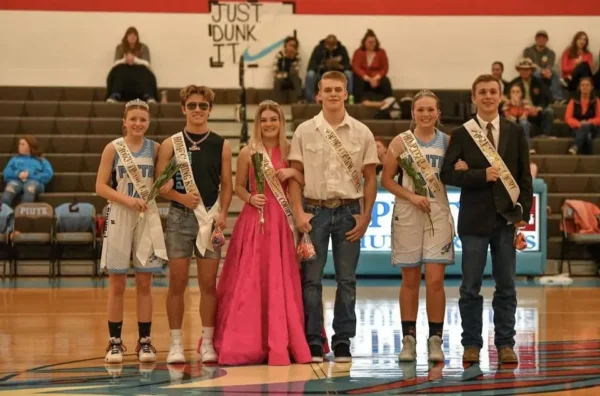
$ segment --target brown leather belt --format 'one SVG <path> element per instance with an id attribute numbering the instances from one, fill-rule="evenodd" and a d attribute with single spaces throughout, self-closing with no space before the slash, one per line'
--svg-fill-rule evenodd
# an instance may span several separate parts
<path id="1" fill-rule="evenodd" d="M 305 200 L 306 204 L 317 207 L 323 207 L 327 208 L 332 209 L 339 207 L 353 204 L 359 202 L 359 199 L 348 199 L 334 198 L 325 200 L 321 200 L 306 198 Z"/>

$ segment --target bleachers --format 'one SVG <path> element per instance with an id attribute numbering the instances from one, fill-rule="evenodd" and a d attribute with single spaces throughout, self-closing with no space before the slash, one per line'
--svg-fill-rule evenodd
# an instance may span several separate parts
<path id="1" fill-rule="evenodd" d="M 94 87 L 0 87 L 0 171 L 15 152 L 19 137 L 24 134 L 35 135 L 55 171 L 55 176 L 40 199 L 54 207 L 77 198 L 81 202 L 90 202 L 95 206 L 97 213 L 101 213 L 106 203 L 104 199 L 95 195 L 95 180 L 101 152 L 105 145 L 121 134 L 123 105 L 104 103 L 104 88 Z M 600 138 L 594 142 L 594 156 L 573 156 L 565 154 L 572 141 L 567 127 L 562 120 L 565 106 L 555 107 L 556 120 L 551 137 L 534 139 L 532 145 L 538 153 L 530 158 L 538 165 L 539 175 L 548 185 L 548 204 L 552 212 L 548 222 L 548 259 L 560 259 L 560 208 L 566 198 L 585 199 L 600 205 Z M 238 89 L 216 89 L 215 107 L 211 116 L 212 128 L 231 141 L 235 157 L 239 151 L 240 124 L 235 122 L 234 110 L 239 94 Z M 151 124 L 147 136 L 159 142 L 181 129 L 184 120 L 178 101 L 179 89 L 168 89 L 169 104 L 151 104 Z M 443 130 L 448 133 L 470 115 L 471 102 L 469 90 L 447 91 L 436 91 L 441 100 Z M 406 113 L 400 120 L 383 120 L 373 119 L 377 110 L 358 105 L 350 105 L 347 112 L 367 124 L 375 135 L 390 139 L 409 127 Z M 297 125 L 317 114 L 321 107 L 311 104 L 297 104 L 285 107 L 289 136 Z M 247 89 L 249 106 L 248 117 L 252 121 L 256 105 L 261 101 L 271 97 L 269 90 Z M 225 233 L 229 236 L 243 203 L 234 196 Z M 587 252 L 582 248 L 572 250 L 571 259 L 589 260 Z M 396 90 L 393 95 L 399 100 L 415 92 Z M 4 190 L 4 182 L 0 180 L 0 191 Z M 233 168 L 235 173 L 236 162 L 234 157 Z"/>

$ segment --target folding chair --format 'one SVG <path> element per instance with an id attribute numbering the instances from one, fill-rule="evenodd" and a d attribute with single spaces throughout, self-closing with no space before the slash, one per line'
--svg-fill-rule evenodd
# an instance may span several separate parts
<path id="1" fill-rule="evenodd" d="M 60 264 L 66 247 L 85 246 L 89 248 L 91 257 L 94 262 L 94 269 L 96 268 L 97 262 L 95 230 L 96 212 L 95 207 L 89 203 L 78 203 L 76 201 L 69 203 L 64 203 L 56 208 L 56 273 L 59 277 L 62 274 Z"/>
<path id="2" fill-rule="evenodd" d="M 14 253 L 12 275 L 17 277 L 17 265 L 20 254 L 20 246 L 26 246 L 30 248 L 33 246 L 47 246 L 49 249 L 49 277 L 54 277 L 54 264 L 55 258 L 53 241 L 54 223 L 54 211 L 51 205 L 41 202 L 33 203 L 21 203 L 15 208 L 14 221 L 14 234 L 11 243 Z"/>
<path id="3" fill-rule="evenodd" d="M 571 261 L 568 257 L 568 250 L 574 245 L 587 245 L 600 244 L 600 234 L 583 234 L 575 232 L 576 229 L 575 224 L 575 214 L 573 209 L 569 206 L 563 203 L 561 214 L 561 229 L 562 233 L 561 256 L 560 272 L 562 273 L 564 260 L 567 259 L 567 263 L 569 278 L 571 275 Z M 596 218 L 600 223 L 600 215 Z"/>
<path id="4" fill-rule="evenodd" d="M 14 224 L 14 212 L 11 207 L 1 202 L 0 207 L 0 260 L 2 260 L 2 276 L 5 278 L 7 263 L 10 270 L 12 259 L 12 250 L 9 243 L 10 239 L 9 237 L 13 230 Z"/>

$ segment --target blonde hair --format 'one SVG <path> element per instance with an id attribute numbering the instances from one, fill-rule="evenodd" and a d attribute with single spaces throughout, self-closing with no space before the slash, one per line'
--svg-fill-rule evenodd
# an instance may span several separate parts
<path id="1" fill-rule="evenodd" d="M 318 83 L 319 90 L 321 87 L 321 81 L 324 80 L 332 80 L 342 82 L 346 88 L 348 84 L 348 80 L 345 74 L 339 71 L 329 71 L 324 73 Z"/>
<path id="2" fill-rule="evenodd" d="M 127 133 L 125 125 L 125 121 L 130 110 L 135 110 L 137 109 L 146 111 L 148 114 L 148 118 L 150 118 L 150 111 L 148 103 L 139 99 L 135 99 L 126 103 L 124 109 L 123 120 L 122 133 L 125 137 Z"/>
<path id="3" fill-rule="evenodd" d="M 433 98 L 436 102 L 436 107 L 439 113 L 440 109 L 440 101 L 436 94 L 429 90 L 425 89 L 417 93 L 413 98 L 411 106 L 411 122 L 409 128 L 413 133 L 416 128 L 416 123 L 412 114 L 414 111 L 415 105 L 418 100 L 426 97 Z M 435 127 L 438 128 L 442 126 L 439 115 Z"/>
<path id="4" fill-rule="evenodd" d="M 250 143 L 251 147 L 255 149 L 262 145 L 262 135 L 260 123 L 262 113 L 266 110 L 270 110 L 278 114 L 279 120 L 279 144 L 282 160 L 286 160 L 288 153 L 288 143 L 286 135 L 286 124 L 285 115 L 282 108 L 278 103 L 271 100 L 265 100 L 259 104 L 258 108 L 255 115 L 252 133 Z"/>

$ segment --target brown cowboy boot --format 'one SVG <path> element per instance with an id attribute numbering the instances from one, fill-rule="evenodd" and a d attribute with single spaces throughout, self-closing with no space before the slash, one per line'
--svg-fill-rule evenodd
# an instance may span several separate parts
<path id="1" fill-rule="evenodd" d="M 468 347 L 464 349 L 463 358 L 463 362 L 472 363 L 478 363 L 480 360 L 480 348 L 476 347 Z"/>
<path id="2" fill-rule="evenodd" d="M 518 359 L 516 354 L 511 346 L 504 346 L 498 348 L 498 360 L 500 364 L 514 364 L 518 363 Z"/>

